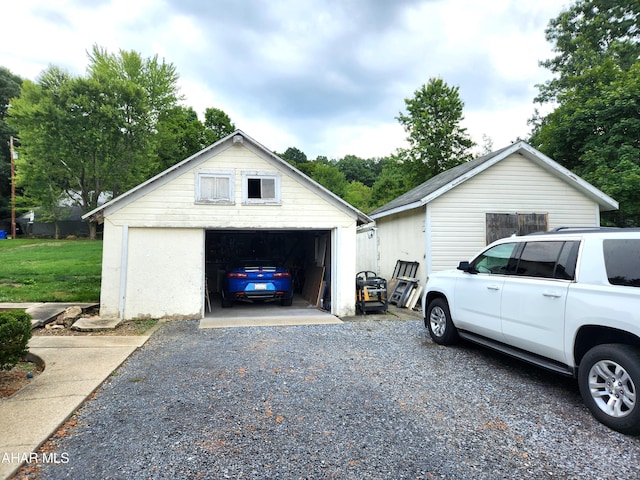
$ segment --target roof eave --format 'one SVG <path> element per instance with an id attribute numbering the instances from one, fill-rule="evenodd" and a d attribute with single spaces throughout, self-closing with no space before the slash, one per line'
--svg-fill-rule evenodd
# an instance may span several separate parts
<path id="1" fill-rule="evenodd" d="M 611 211 L 619 209 L 619 203 L 614 199 L 584 180 L 580 177 L 553 160 L 549 157 L 535 149 L 522 141 L 522 149 L 530 159 L 536 161 L 544 167 L 554 170 L 563 180 L 596 202 L 600 207 L 600 211 Z"/>
<path id="2" fill-rule="evenodd" d="M 377 219 L 396 214 L 426 205 L 459 185 L 470 179 L 511 155 L 518 153 L 524 154 L 529 159 L 552 171 L 558 176 L 598 204 L 601 211 L 610 211 L 619 209 L 618 202 L 584 180 L 523 141 L 518 141 L 498 154 L 469 171 L 447 183 L 438 189 L 423 197 L 419 201 L 415 201 L 371 215 L 372 218 Z"/>

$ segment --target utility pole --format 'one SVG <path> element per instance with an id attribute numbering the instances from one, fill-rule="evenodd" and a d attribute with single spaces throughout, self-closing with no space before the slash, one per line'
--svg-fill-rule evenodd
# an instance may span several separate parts
<path id="1" fill-rule="evenodd" d="M 16 238 L 16 229 L 15 206 L 15 154 L 14 149 L 13 136 L 10 136 L 10 146 L 11 168 L 11 238 L 14 239 Z"/>

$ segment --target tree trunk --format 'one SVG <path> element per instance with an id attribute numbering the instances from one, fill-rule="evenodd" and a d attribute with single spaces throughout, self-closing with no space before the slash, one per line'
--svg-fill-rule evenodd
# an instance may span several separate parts
<path id="1" fill-rule="evenodd" d="M 91 240 L 95 240 L 96 239 L 97 227 L 97 222 L 95 221 L 89 221 L 89 237 Z"/>

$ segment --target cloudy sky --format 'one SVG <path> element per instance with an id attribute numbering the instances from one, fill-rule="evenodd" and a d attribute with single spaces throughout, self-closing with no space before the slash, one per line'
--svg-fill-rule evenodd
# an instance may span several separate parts
<path id="1" fill-rule="evenodd" d="M 404 145 L 406 134 L 395 118 L 405 107 L 404 101 L 432 77 L 440 77 L 450 86 L 457 86 L 465 106 L 463 124 L 475 142 L 482 145 L 484 135 L 490 138 L 496 150 L 529 133 L 527 122 L 535 108 L 536 85 L 551 77 L 537 62 L 552 57 L 551 45 L 543 37 L 547 23 L 571 3 L 567 0 L 106 0 L 3 0 L 0 9 L 3 14 L 0 65 L 24 78 L 33 80 L 50 65 L 60 66 L 75 75 L 84 75 L 88 62 L 87 52 L 96 44 L 111 53 L 134 50 L 146 58 L 156 56 L 176 66 L 185 103 L 202 115 L 206 107 L 220 108 L 230 116 L 235 125 L 268 148 L 281 152 L 294 145 L 312 158 L 321 155 L 336 159 L 350 153 L 365 158 L 386 156 Z"/>

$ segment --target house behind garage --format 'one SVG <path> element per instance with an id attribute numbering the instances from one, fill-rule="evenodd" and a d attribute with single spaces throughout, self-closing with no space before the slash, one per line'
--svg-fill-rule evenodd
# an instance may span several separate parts
<path id="1" fill-rule="evenodd" d="M 261 145 L 243 132 L 239 130 L 84 216 L 104 224 L 100 316 L 107 318 L 166 317 L 201 318 L 206 314 L 207 294 L 214 299 L 221 287 L 223 272 L 233 258 L 258 255 L 278 257 L 292 270 L 298 295 L 338 316 L 354 314 L 356 259 L 356 226 L 372 222 L 370 218 L 333 194 Z"/>
<path id="2" fill-rule="evenodd" d="M 457 267 L 459 260 L 469 260 L 485 246 L 495 240 L 515 234 L 521 235 L 566 226 L 600 226 L 600 212 L 618 209 L 617 202 L 599 190 L 524 142 L 518 142 L 510 146 L 471 161 L 444 172 L 370 213 L 375 222 L 375 228 L 370 225 L 359 227 L 358 249 L 361 253 L 377 251 L 378 255 L 360 255 L 358 269 L 378 271 L 384 278 L 391 278 L 398 261 L 419 263 L 417 275 L 422 282 L 430 272 Z"/>

